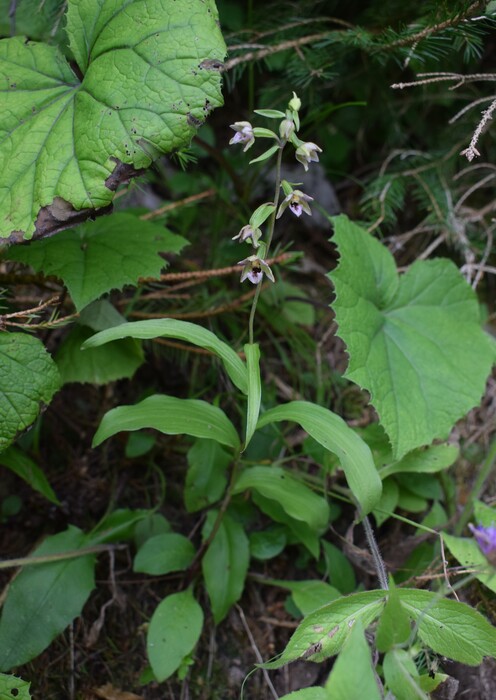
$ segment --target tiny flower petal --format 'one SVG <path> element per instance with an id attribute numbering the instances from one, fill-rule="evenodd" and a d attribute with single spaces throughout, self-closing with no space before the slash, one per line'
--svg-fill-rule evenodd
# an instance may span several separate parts
<path id="1" fill-rule="evenodd" d="M 252 126 L 249 122 L 245 121 L 236 122 L 229 126 L 237 133 L 230 139 L 229 143 L 230 145 L 240 143 L 246 144 L 243 150 L 245 153 L 254 143 L 255 139 Z"/>

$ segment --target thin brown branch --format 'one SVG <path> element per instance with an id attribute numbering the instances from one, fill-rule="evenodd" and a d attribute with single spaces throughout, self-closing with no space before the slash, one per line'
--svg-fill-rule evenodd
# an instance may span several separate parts
<path id="1" fill-rule="evenodd" d="M 324 32 L 306 36 L 291 40 L 287 40 L 278 44 L 254 51 L 251 51 L 241 56 L 235 57 L 227 61 L 224 65 L 223 71 L 230 70 L 240 64 L 252 61 L 256 61 L 284 50 L 293 49 L 321 40 L 328 36 L 328 32 Z"/>
<path id="2" fill-rule="evenodd" d="M 198 201 L 205 198 L 213 196 L 216 194 L 215 190 L 211 188 L 197 194 L 189 196 L 183 199 L 166 204 L 159 208 L 142 215 L 139 219 L 146 220 L 150 220 L 158 217 L 168 212 Z"/>
<path id="3" fill-rule="evenodd" d="M 427 37 L 448 28 L 455 26 L 464 20 L 470 17 L 471 14 L 485 5 L 484 0 L 477 0 L 464 11 L 455 16 L 444 21 L 428 27 L 416 33 L 392 42 L 386 47 L 389 49 L 405 46 L 418 42 Z"/>

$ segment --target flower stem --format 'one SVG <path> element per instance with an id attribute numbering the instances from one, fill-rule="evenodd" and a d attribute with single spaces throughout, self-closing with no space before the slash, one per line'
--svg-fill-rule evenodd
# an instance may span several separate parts
<path id="1" fill-rule="evenodd" d="M 264 260 L 268 257 L 274 231 L 276 218 L 280 195 L 282 154 L 287 141 L 282 139 L 277 158 L 276 167 L 276 174 L 274 200 L 274 210 L 269 220 L 268 236 L 264 256 Z M 262 285 L 262 279 L 257 285 L 257 287 L 250 312 L 249 323 L 249 343 L 253 345 L 254 339 L 254 319 Z"/>

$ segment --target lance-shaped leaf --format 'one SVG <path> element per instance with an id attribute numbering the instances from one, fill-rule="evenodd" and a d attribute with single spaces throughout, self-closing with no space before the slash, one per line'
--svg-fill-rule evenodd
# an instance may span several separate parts
<path id="1" fill-rule="evenodd" d="M 158 320 L 149 320 L 126 323 L 102 331 L 86 341 L 83 348 L 92 348 L 121 338 L 130 337 L 141 339 L 152 339 L 158 337 L 171 337 L 183 340 L 211 351 L 221 359 L 228 374 L 232 381 L 245 395 L 248 390 L 247 370 L 245 364 L 231 347 L 219 339 L 215 334 L 199 325 L 184 321 L 172 319 L 160 319 Z"/>
<path id="2" fill-rule="evenodd" d="M 6 467 L 28 483 L 33 488 L 54 504 L 61 505 L 59 501 L 44 473 L 38 466 L 26 453 L 14 446 L 12 446 L 0 454 L 0 465 Z"/>
<path id="3" fill-rule="evenodd" d="M 329 410 L 310 402 L 294 401 L 269 410 L 262 415 L 258 424 L 259 428 L 273 422 L 282 421 L 294 421 L 300 424 L 303 429 L 329 451 L 337 455 L 344 471 L 349 485 L 364 514 L 370 512 L 380 499 L 382 485 L 375 466 L 370 449 L 362 439 L 338 416 Z"/>
<path id="4" fill-rule="evenodd" d="M 249 562 L 249 546 L 248 539 L 242 526 L 227 514 L 225 514 L 202 560 L 202 570 L 213 613 L 215 623 L 217 624 L 223 620 L 231 607 L 242 595 Z M 203 538 L 206 539 L 210 534 L 218 515 L 218 510 L 208 512 L 203 531 Z"/>
<path id="5" fill-rule="evenodd" d="M 138 430 L 145 428 L 153 428 L 168 435 L 183 434 L 195 437 L 212 439 L 234 448 L 239 448 L 239 438 L 233 425 L 222 410 L 203 401 L 191 399 L 181 399 L 164 395 L 153 395 L 134 405 L 120 406 L 111 410 L 105 414 L 94 437 L 93 442 L 94 447 L 118 432 Z"/>
<path id="6" fill-rule="evenodd" d="M 118 184 L 149 165 L 156 156 L 187 145 L 210 110 L 221 104 L 220 74 L 225 47 L 218 24 L 217 12 L 213 0 L 141 0 L 134 2 L 115 0 L 72 0 L 68 5 L 66 30 L 77 67 L 74 71 L 58 48 L 15 38 L 0 41 L 0 90 L 2 106 L 0 124 L 0 237 L 16 240 L 47 235 L 88 217 L 92 210 L 107 210 Z"/>
<path id="7" fill-rule="evenodd" d="M 364 634 L 364 630 L 360 618 L 353 625 L 349 636 L 334 665 L 326 685 L 329 700 L 365 700 L 382 700 L 379 691 L 372 663 L 371 651 Z"/>
<path id="8" fill-rule="evenodd" d="M 393 258 L 385 246 L 342 215 L 333 219 L 335 233 L 332 240 L 337 245 L 340 256 L 339 265 L 330 276 L 334 284 L 337 298 L 333 304 L 340 335 L 346 344 L 350 358 L 346 377 L 371 393 L 371 400 L 390 439 L 395 459 L 411 450 L 439 438 L 445 439 L 454 423 L 478 403 L 496 354 L 494 344 L 482 330 L 478 302 L 474 292 L 451 261 L 443 259 L 416 262 L 400 278 Z"/>
<path id="9" fill-rule="evenodd" d="M 259 344 L 245 344 L 244 349 L 246 357 L 248 382 L 246 432 L 245 436 L 244 449 L 247 447 L 256 429 L 261 403 L 261 381 L 259 361 L 260 357 Z"/>
<path id="10" fill-rule="evenodd" d="M 0 338 L 0 450 L 4 450 L 15 438 L 17 434 L 31 425 L 39 414 L 40 404 L 48 404 L 60 386 L 60 377 L 56 365 L 41 342 L 32 336 L 22 333 L 1 333 Z"/>

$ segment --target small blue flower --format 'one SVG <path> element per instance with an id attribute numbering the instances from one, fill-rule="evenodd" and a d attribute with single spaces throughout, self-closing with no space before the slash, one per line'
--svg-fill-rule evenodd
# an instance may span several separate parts
<path id="1" fill-rule="evenodd" d="M 491 554 L 493 558 L 496 551 L 496 526 L 493 525 L 489 527 L 479 526 L 474 526 L 470 524 L 469 527 L 472 532 L 477 543 L 483 554 L 488 558 Z"/>

